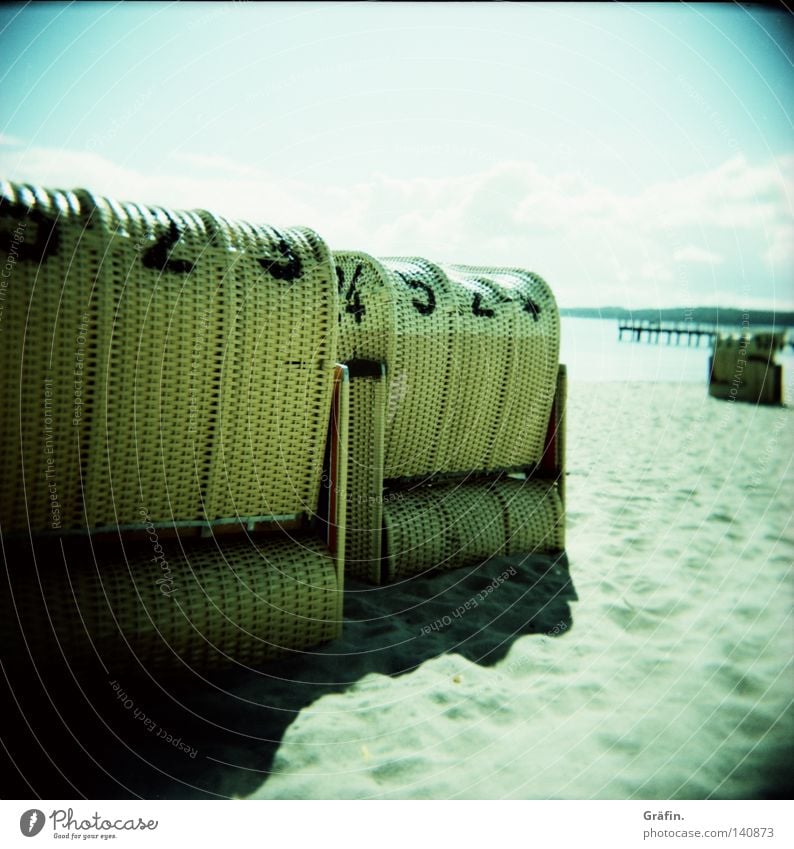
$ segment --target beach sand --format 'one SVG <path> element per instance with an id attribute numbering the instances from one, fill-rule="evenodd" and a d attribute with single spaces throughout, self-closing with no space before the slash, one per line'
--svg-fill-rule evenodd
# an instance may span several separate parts
<path id="1" fill-rule="evenodd" d="M 686 798 L 759 796 L 786 779 L 781 767 L 792 753 L 792 590 L 794 478 L 794 410 L 763 408 L 708 399 L 703 386 L 666 384 L 573 384 L 570 390 L 568 461 L 568 554 L 579 601 L 572 605 L 572 624 L 556 636 L 518 636 L 510 630 L 517 621 L 485 623 L 510 645 L 500 660 L 486 665 L 453 649 L 398 679 L 372 673 L 343 693 L 326 696 L 303 710 L 287 731 L 274 761 L 274 773 L 254 795 L 258 798 L 334 797 L 417 798 Z M 402 638 L 418 641 L 407 624 Z M 435 619 L 437 601 L 423 618 Z"/>
<path id="2" fill-rule="evenodd" d="M 195 754 L 155 738 L 122 706 L 107 679 L 79 689 L 66 679 L 45 684 L 60 710 L 51 734 L 45 711 L 32 720 L 49 761 L 20 723 L 16 753 L 24 752 L 28 790 L 46 797 L 143 798 L 228 797 L 271 798 L 737 798 L 786 796 L 793 761 L 792 591 L 794 476 L 794 408 L 762 408 L 710 399 L 703 384 L 584 384 L 573 381 L 568 392 L 567 557 L 497 558 L 482 566 L 427 576 L 392 587 L 347 586 L 345 636 L 330 645 L 257 670 L 239 670 L 213 676 L 126 677 L 119 682 L 133 704 Z"/>

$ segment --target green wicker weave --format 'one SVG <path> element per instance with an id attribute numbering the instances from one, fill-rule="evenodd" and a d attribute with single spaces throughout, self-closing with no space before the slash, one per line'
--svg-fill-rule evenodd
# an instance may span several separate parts
<path id="1" fill-rule="evenodd" d="M 338 636 L 341 629 L 341 599 L 336 562 L 320 541 L 305 535 L 258 541 L 169 543 L 163 540 L 158 560 L 147 543 L 128 546 L 123 555 L 80 562 L 75 555 L 46 562 L 37 557 L 39 571 L 14 578 L 14 610 L 4 610 L 2 632 L 12 630 L 17 615 L 26 653 L 78 669 L 99 659 L 109 671 L 138 662 L 143 668 L 208 669 L 236 663 L 250 666 Z"/>
<path id="2" fill-rule="evenodd" d="M 547 426 L 555 393 L 559 360 L 559 314 L 554 297 L 545 281 L 533 273 L 517 269 L 463 266 L 450 266 L 445 269 L 450 279 L 467 292 L 462 308 L 465 372 L 456 371 L 460 378 L 458 397 L 471 405 L 467 423 L 458 425 L 459 433 L 468 427 L 483 433 L 483 442 L 476 445 L 472 464 L 460 467 L 492 470 L 538 462 L 544 450 Z M 477 316 L 472 308 L 464 309 L 478 299 Z M 475 338 L 480 346 L 475 356 L 472 345 Z M 479 400 L 479 408 L 471 403 L 474 396 Z"/>
<path id="3" fill-rule="evenodd" d="M 387 555 L 385 579 L 394 581 L 434 570 L 454 568 L 484 561 L 497 554 L 543 553 L 559 551 L 564 547 L 563 512 L 558 492 L 552 481 L 495 479 L 423 487 L 402 493 L 402 498 L 386 501 L 384 508 L 384 532 Z"/>
<path id="4" fill-rule="evenodd" d="M 240 517 L 280 516 L 311 512 L 316 504 L 326 435 L 337 338 L 336 282 L 327 247 L 313 232 L 300 228 L 285 230 L 229 222 L 205 212 L 179 212 L 110 202 L 83 192 L 52 192 L 3 182 L 0 188 L 0 213 L 6 225 L 23 224 L 25 254 L 15 265 L 4 313 L 6 368 L 2 371 L 0 427 L 14 459 L 8 463 L 0 494 L 0 523 L 5 531 L 43 531 L 140 525 L 142 511 L 157 522 L 201 522 Z"/>
<path id="5" fill-rule="evenodd" d="M 346 361 L 364 357 L 385 363 L 388 390 L 383 398 L 363 389 L 351 394 L 351 430 L 359 435 L 352 445 L 346 567 L 353 576 L 370 581 L 393 580 L 433 568 L 448 568 L 481 560 L 500 552 L 562 549 L 563 545 L 564 369 L 559 371 L 559 317 L 553 295 L 541 277 L 522 270 L 438 265 L 416 258 L 375 259 L 359 252 L 334 253 L 340 292 L 340 357 Z M 535 475 L 514 498 L 506 498 L 513 489 L 496 479 L 505 469 L 534 469 Z M 420 481 L 450 476 L 487 478 L 447 488 L 425 487 Z M 380 469 L 375 460 L 383 427 L 384 457 Z M 372 498 L 385 484 L 383 499 Z M 361 435 L 373 434 L 362 444 Z"/>
<path id="6" fill-rule="evenodd" d="M 541 458 L 555 388 L 559 355 L 559 315 L 553 295 L 541 277 L 519 270 L 454 266 L 444 269 L 427 261 L 413 258 L 376 260 L 362 253 L 334 252 L 341 297 L 339 354 L 342 360 L 364 357 L 385 362 L 388 374 L 388 394 L 384 476 L 388 479 L 444 472 L 489 471 L 533 463 Z"/>
<path id="7" fill-rule="evenodd" d="M 102 199 L 83 191 L 52 191 L 4 182 L 0 186 L 2 240 L 13 263 L 3 305 L 4 368 L 0 374 L 0 431 L 8 452 L 0 485 L 0 529 L 13 540 L 75 534 L 104 532 L 126 541 L 147 533 L 159 548 L 92 564 L 87 557 L 69 560 L 66 574 L 63 557 L 17 556 L 9 583 L 12 615 L 21 617 L 31 646 L 46 635 L 50 615 L 59 641 L 79 654 L 92 641 L 112 662 L 118 633 L 128 637 L 141 663 L 215 666 L 227 656 L 248 664 L 288 649 L 297 650 L 337 635 L 341 620 L 343 550 L 331 554 L 320 540 L 286 535 L 226 542 L 225 536 L 188 544 L 166 538 L 195 529 L 207 534 L 257 529 L 275 519 L 294 528 L 317 511 L 331 408 L 338 332 L 337 282 L 328 248 L 313 231 L 233 223 L 204 211 L 180 212 Z M 335 497 L 335 513 L 327 518 L 323 536 L 331 539 L 346 504 Z M 163 593 L 161 567 L 167 559 L 179 590 Z M 346 439 L 347 389 L 335 428 Z M 40 583 L 49 603 L 34 614 Z M 346 465 L 346 445 L 334 454 Z"/>

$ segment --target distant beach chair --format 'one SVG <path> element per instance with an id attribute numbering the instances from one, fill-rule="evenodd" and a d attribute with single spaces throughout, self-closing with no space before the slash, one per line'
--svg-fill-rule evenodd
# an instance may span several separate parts
<path id="1" fill-rule="evenodd" d="M 554 297 L 543 279 L 525 270 L 460 266 L 442 267 L 418 258 L 375 259 L 361 252 L 334 252 L 340 295 L 340 358 L 350 364 L 351 396 L 346 562 L 347 574 L 376 584 L 425 572 L 483 561 L 494 554 L 554 552 L 564 549 L 564 464 L 565 368 L 559 364 L 559 317 Z"/>
<path id="2" fill-rule="evenodd" d="M 738 336 L 730 335 L 718 335 L 715 339 L 712 355 L 709 360 L 709 394 L 718 399 L 777 405 L 783 403 L 782 380 L 782 366 L 775 362 L 775 354 L 784 347 L 784 332 L 762 332 Z"/>
<path id="3" fill-rule="evenodd" d="M 283 230 L 229 221 L 202 211 L 181 212 L 107 200 L 82 191 L 51 191 L 2 182 L 0 196 L 3 254 L 9 258 L 1 327 L 4 352 L 0 429 L 7 452 L 0 493 L 0 529 L 13 547 L 3 624 L 34 650 L 37 639 L 93 651 L 108 665 L 133 652 L 144 666 L 189 664 L 207 668 L 230 661 L 256 662 L 331 639 L 341 631 L 343 563 L 339 545 L 345 505 L 329 485 L 329 464 L 344 465 L 347 371 L 337 366 L 337 285 L 328 248 L 314 232 L 301 228 Z M 332 403 L 334 444 L 326 447 Z"/>

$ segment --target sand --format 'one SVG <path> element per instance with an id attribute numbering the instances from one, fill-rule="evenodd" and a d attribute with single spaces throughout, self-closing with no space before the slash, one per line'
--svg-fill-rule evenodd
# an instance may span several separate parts
<path id="1" fill-rule="evenodd" d="M 571 574 L 579 597 L 567 627 L 562 616 L 556 636 L 515 634 L 516 619 L 484 623 L 493 638 L 508 649 L 495 663 L 484 663 L 453 648 L 399 678 L 374 671 L 341 693 L 325 696 L 305 708 L 285 732 L 270 776 L 254 794 L 255 798 L 694 798 L 771 796 L 784 780 L 792 739 L 792 589 L 794 477 L 794 410 L 727 403 L 707 398 L 704 386 L 665 384 L 572 384 L 569 411 L 568 546 Z M 418 619 L 434 619 L 445 603 L 443 594 Z M 414 644 L 421 640 L 406 621 L 400 636 Z M 554 615 L 545 625 L 554 634 Z"/>
<path id="2" fill-rule="evenodd" d="M 343 639 L 278 664 L 203 678 L 200 674 L 96 680 L 81 689 L 52 673 L 17 696 L 39 741 L 21 721 L 7 724 L 12 756 L 25 774 L 6 797 L 277 798 L 742 798 L 786 795 L 792 757 L 792 590 L 794 475 L 794 408 L 762 408 L 710 399 L 698 384 L 571 383 L 569 393 L 567 557 L 495 558 L 486 564 L 380 588 L 349 584 Z M 171 743 L 147 733 L 135 710 L 172 737 Z M 486 598 L 457 617 L 453 612 L 490 587 Z M 135 708 L 122 706 L 116 692 L 120 686 Z"/>

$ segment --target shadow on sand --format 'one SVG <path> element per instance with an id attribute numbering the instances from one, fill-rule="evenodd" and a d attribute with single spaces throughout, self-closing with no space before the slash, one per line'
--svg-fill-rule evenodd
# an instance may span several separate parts
<path id="1" fill-rule="evenodd" d="M 397 677 L 444 653 L 455 653 L 487 667 L 503 659 L 516 639 L 529 634 L 565 635 L 572 625 L 569 603 L 577 598 L 570 580 L 566 555 L 525 557 L 497 557 L 479 566 L 423 576 L 393 586 L 375 587 L 349 582 L 346 591 L 344 632 L 342 638 L 315 650 L 253 670 L 241 668 L 203 677 L 197 672 L 144 674 L 126 669 L 82 675 L 79 680 L 57 664 L 26 665 L 10 662 L 8 645 L 3 650 L 3 798 L 87 799 L 140 798 L 219 798 L 249 795 L 266 781 L 283 735 L 300 711 L 328 693 L 341 692 L 370 672 Z"/>

